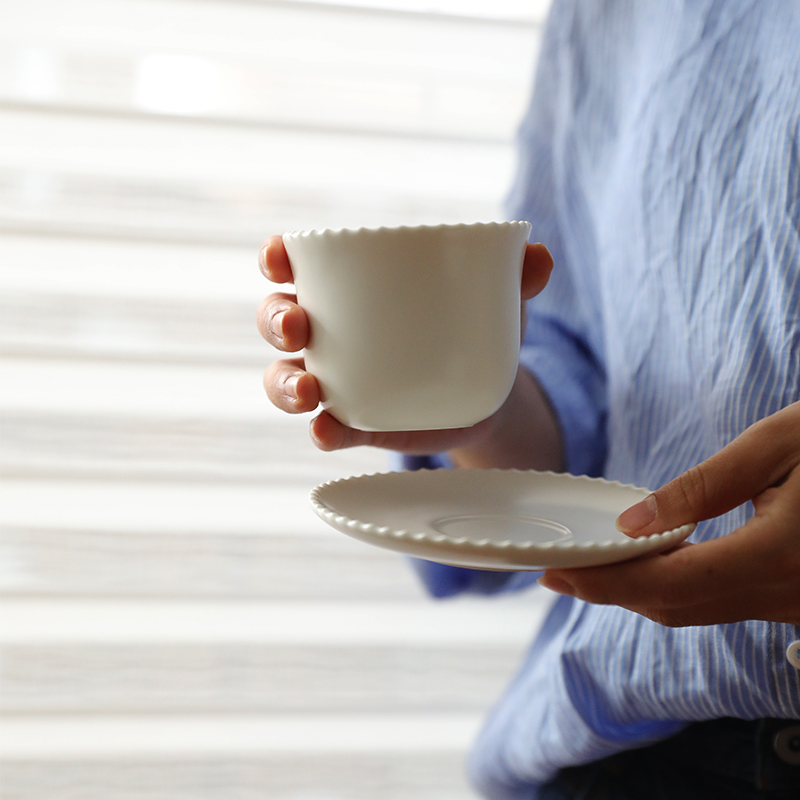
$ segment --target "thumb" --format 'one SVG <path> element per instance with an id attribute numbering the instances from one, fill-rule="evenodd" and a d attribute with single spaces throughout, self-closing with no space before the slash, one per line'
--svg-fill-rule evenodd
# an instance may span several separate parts
<path id="1" fill-rule="evenodd" d="M 521 290 L 522 300 L 526 300 L 535 296 L 544 288 L 548 281 L 554 264 L 552 256 L 547 248 L 541 243 L 527 244 L 524 255 L 521 284 Z"/>
<path id="2" fill-rule="evenodd" d="M 749 427 L 732 442 L 710 458 L 685 472 L 640 502 L 624 511 L 617 520 L 617 529 L 629 535 L 641 536 L 667 531 L 688 523 L 696 523 L 725 513 L 758 495 L 784 478 L 800 461 L 800 438 L 797 421 L 798 409 L 791 406 Z"/>

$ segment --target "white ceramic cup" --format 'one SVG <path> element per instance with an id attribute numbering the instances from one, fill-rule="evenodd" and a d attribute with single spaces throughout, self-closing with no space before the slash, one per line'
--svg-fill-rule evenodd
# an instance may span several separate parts
<path id="1" fill-rule="evenodd" d="M 282 235 L 292 268 L 298 300 L 310 319 L 310 339 L 305 353 L 306 367 L 319 381 L 323 407 L 344 424 L 358 429 L 386 431 L 454 428 L 472 425 L 496 412 L 508 396 L 516 376 L 520 342 L 520 289 L 522 264 L 530 223 L 510 222 L 347 230 L 297 231 Z"/>

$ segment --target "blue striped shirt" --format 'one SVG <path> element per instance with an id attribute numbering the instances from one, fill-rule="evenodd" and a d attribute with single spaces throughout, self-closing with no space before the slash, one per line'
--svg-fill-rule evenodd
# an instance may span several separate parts
<path id="1" fill-rule="evenodd" d="M 672 0 L 556 0 L 546 27 L 532 102 L 519 133 L 519 172 L 509 200 L 509 217 L 533 222 L 532 238 L 549 246 L 557 263 L 548 287 L 529 305 L 529 322 L 521 359 L 548 392 L 563 428 L 569 470 L 656 488 L 718 451 L 753 423 L 800 398 L 800 4 L 783 0 Z M 800 635 L 800 628 L 758 621 L 671 630 L 621 608 L 591 605 L 561 597 L 513 681 L 492 712 L 471 756 L 470 772 L 478 789 L 491 798 L 535 798 L 536 788 L 558 770 L 667 737 L 691 721 L 730 716 L 800 718 L 800 673 L 786 661 L 786 647 Z M 528 574 L 509 577 L 423 563 L 416 565 L 434 595 L 519 588 L 533 581 Z M 740 526 L 753 511 L 749 505 L 698 526 L 694 542 L 721 536 Z"/>

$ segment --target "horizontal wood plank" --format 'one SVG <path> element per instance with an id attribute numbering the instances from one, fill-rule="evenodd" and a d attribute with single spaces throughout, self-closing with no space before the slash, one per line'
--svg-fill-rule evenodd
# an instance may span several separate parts
<path id="1" fill-rule="evenodd" d="M 89 530 L 17 528 L 5 524 L 0 535 L 0 592 L 5 597 L 186 598 L 235 598 L 280 601 L 424 601 L 423 592 L 405 559 L 400 556 L 315 527 L 313 519 L 305 517 L 312 532 L 273 535 L 128 533 Z"/>
<path id="2" fill-rule="evenodd" d="M 251 334 L 255 333 L 254 316 L 258 302 L 276 287 L 264 278 L 257 266 L 258 247 L 213 247 L 205 245 L 155 243 L 140 241 L 119 242 L 69 237 L 16 235 L 8 233 L 0 236 L 0 284 L 4 291 L 19 297 L 61 295 L 84 300 L 127 299 L 133 302 L 146 300 L 184 302 L 214 302 L 224 307 L 228 304 L 247 304 L 251 310 Z M 277 232 L 264 228 L 263 237 Z"/>
<path id="3" fill-rule="evenodd" d="M 171 202 L 189 209 L 194 192 L 200 196 L 206 186 L 209 199 L 226 199 L 236 187 L 241 191 L 242 205 L 259 197 L 247 197 L 246 190 L 270 192 L 276 203 L 300 196 L 300 192 L 329 192 L 332 199 L 370 193 L 372 197 L 438 198 L 455 201 L 466 198 L 476 203 L 486 203 L 501 197 L 511 177 L 513 157 L 507 144 L 419 141 L 404 138 L 275 130 L 264 131 L 226 126 L 195 124 L 169 119 L 118 119 L 32 109 L 0 109 L 4 135 L 0 145 L 0 159 L 6 192 L 15 189 L 22 200 L 55 199 L 59 189 L 70 190 L 57 176 L 85 176 L 87 198 L 104 186 L 99 180 L 119 180 L 118 203 L 127 199 L 131 212 L 153 220 L 168 210 Z M 145 187 L 149 184 L 162 195 L 160 207 L 147 202 L 149 197 L 125 196 L 125 181 Z M 45 196 L 46 187 L 13 183 L 46 172 L 55 175 L 50 198 Z"/>
<path id="4" fill-rule="evenodd" d="M 0 655 L 3 684 L 0 693 L 0 714 L 48 714 L 289 713 L 455 713 L 484 711 L 495 700 L 521 658 L 517 647 L 367 646 L 183 645 L 84 645 L 33 646 L 5 644 Z"/>
<path id="5" fill-rule="evenodd" d="M 514 158 L 510 147 L 502 145 L 432 142 L 309 132 L 259 131 L 236 127 L 194 126 L 171 120 L 127 120 L 19 110 L 0 110 L 0 230 L 241 245 L 257 248 L 267 234 L 296 228 L 347 227 L 424 223 L 459 222 L 499 218 L 502 199 L 510 182 Z"/>
<path id="6" fill-rule="evenodd" d="M 67 479 L 62 476 L 51 479 L 7 479 L 0 483 L 0 524 L 22 528 L 91 530 L 113 534 L 150 533 L 164 535 L 211 535 L 274 536 L 323 535 L 342 536 L 316 517 L 307 498 L 312 486 L 301 481 L 246 484 L 243 480 L 203 482 L 158 481 L 103 479 L 98 476 L 89 480 Z"/>
<path id="7" fill-rule="evenodd" d="M 112 176 L 90 177 L 47 169 L 4 169 L 0 164 L 0 235 L 72 238 L 102 242 L 118 242 L 124 246 L 137 242 L 245 248 L 254 253 L 267 235 L 297 229 L 345 228 L 450 223 L 503 219 L 500 198 L 506 188 L 503 180 L 482 198 L 425 196 L 417 193 L 391 192 L 382 187 L 338 191 L 297 189 L 287 186 L 272 190 L 229 181 L 207 187 L 190 179 L 181 185 L 169 180 L 145 180 Z M 440 185 L 448 184 L 445 176 Z"/>
<path id="8" fill-rule="evenodd" d="M 263 297 L 279 288 L 265 279 L 257 268 L 257 248 L 212 248 L 193 246 L 97 243 L 73 239 L 0 236 L 0 353 L 14 356 L 124 359 L 258 365 L 264 367 L 278 354 L 267 346 L 256 330 L 256 310 Z"/>
<path id="9" fill-rule="evenodd" d="M 134 756 L 97 759 L 52 760 L 46 757 L 0 761 L 4 800 L 108 800 L 227 800 L 295 800 L 299 798 L 321 800 L 473 800 L 477 797 L 466 784 L 463 751 L 421 751 L 410 753 L 338 753 L 260 755 L 256 757 L 236 755 L 218 756 L 203 754 L 192 757 L 162 757 L 148 759 Z"/>
<path id="10" fill-rule="evenodd" d="M 36 477 L 93 478 L 107 481 L 111 478 L 180 481 L 238 480 L 246 484 L 264 485 L 270 480 L 283 487 L 289 484 L 303 491 L 316 484 L 348 472 L 387 471 L 390 457 L 378 451 L 358 450 L 327 454 L 319 452 L 310 444 L 305 420 L 274 421 L 266 414 L 264 420 L 240 421 L 215 418 L 131 417 L 108 415 L 71 415 L 5 411 L 1 427 L 0 473 L 10 477 Z"/>
<path id="11" fill-rule="evenodd" d="M 154 757 L 207 757 L 217 755 L 239 756 L 276 753 L 385 753 L 437 751 L 451 752 L 463 749 L 473 737 L 479 724 L 477 714 L 370 715 L 347 714 L 339 715 L 156 715 L 136 718 L 116 715 L 63 717 L 43 715 L 30 718 L 8 719 L 0 730 L 0 759 L 17 759 L 47 756 L 65 758 Z"/>
<path id="12" fill-rule="evenodd" d="M 538 591 L 515 597 L 495 598 L 491 601 L 464 597 L 445 603 L 414 604 L 383 602 L 316 602 L 278 603 L 238 600 L 140 600 L 108 599 L 101 602 L 84 599 L 0 599 L 0 643 L 4 645 L 141 644 L 163 645 L 209 643 L 224 644 L 254 643 L 352 646 L 448 646 L 523 647 L 540 625 L 550 606 L 552 594 Z"/>
<path id="13" fill-rule="evenodd" d="M 0 102 L 48 103 L 51 108 L 78 108 L 85 112 L 167 114 L 269 126 L 307 127 L 437 137 L 508 139 L 520 116 L 538 40 L 539 15 L 535 9 L 502 25 L 462 15 L 391 13 L 310 3 L 247 3 L 144 1 L 119 0 L 104 3 L 82 0 L 71 3 L 69 15 L 53 0 L 11 0 L 12 10 L 0 38 L 5 41 L 0 60 Z"/>
<path id="14" fill-rule="evenodd" d="M 276 352 L 260 341 L 253 319 L 253 337 L 264 349 L 264 366 L 233 367 L 147 363 L 120 363 L 97 361 L 66 363 L 60 360 L 0 358 L 0 409 L 6 412 L 93 415 L 113 415 L 146 418 L 151 416 L 182 419 L 211 418 L 257 422 L 304 428 L 308 417 L 286 414 L 273 407 L 266 398 L 262 384 L 263 370 L 276 356 Z"/>
<path id="15" fill-rule="evenodd" d="M 210 301 L 200 302 L 109 297 L 87 297 L 71 295 L 38 293 L 18 294 L 9 291 L 0 298 L 0 353 L 24 357 L 105 358 L 216 364 L 263 365 L 267 363 L 265 343 L 255 331 L 255 304 L 226 304 Z"/>

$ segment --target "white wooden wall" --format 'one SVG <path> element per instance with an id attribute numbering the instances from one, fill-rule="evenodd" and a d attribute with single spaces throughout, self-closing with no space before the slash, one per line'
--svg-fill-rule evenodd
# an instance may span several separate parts
<path id="1" fill-rule="evenodd" d="M 306 440 L 307 419 L 278 415 L 262 396 L 261 373 L 274 355 L 254 330 L 255 307 L 269 288 L 255 266 L 262 238 L 292 228 L 496 219 L 514 166 L 511 139 L 526 99 L 546 1 L 305 3 L 274 0 L 2 0 L 0 8 L 0 776 L 2 800 L 251 800 L 453 800 L 470 797 L 460 763 L 472 736 L 538 625 L 548 602 L 543 590 L 515 598 L 434 603 L 424 596 L 402 557 L 356 543 L 327 528 L 309 511 L 307 493 L 319 481 L 387 468 L 384 455 L 367 451 L 320 454 Z"/>

